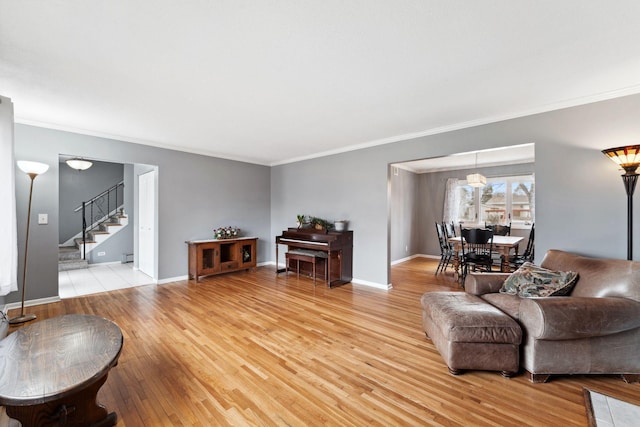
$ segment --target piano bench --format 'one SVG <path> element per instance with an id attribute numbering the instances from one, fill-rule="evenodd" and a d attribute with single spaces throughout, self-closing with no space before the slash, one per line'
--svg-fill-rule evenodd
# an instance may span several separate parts
<path id="1" fill-rule="evenodd" d="M 289 260 L 296 260 L 296 271 L 298 278 L 300 271 L 300 261 L 312 263 L 312 272 L 314 283 L 315 285 L 316 279 L 316 268 L 317 260 L 321 258 L 326 260 L 328 256 L 326 252 L 320 251 L 309 250 L 301 249 L 293 249 L 288 251 L 285 255 L 286 259 L 286 270 L 289 271 Z M 327 271 L 328 263 L 326 262 L 324 263 L 325 271 L 325 278 L 327 278 Z"/>

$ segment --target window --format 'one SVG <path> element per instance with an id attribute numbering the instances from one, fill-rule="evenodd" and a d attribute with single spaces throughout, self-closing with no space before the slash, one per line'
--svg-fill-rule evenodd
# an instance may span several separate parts
<path id="1" fill-rule="evenodd" d="M 531 174 L 526 176 L 488 178 L 485 187 L 475 188 L 467 185 L 466 181 L 460 181 L 456 189 L 456 198 L 458 202 L 458 217 L 456 222 L 499 224 L 511 223 L 514 227 L 522 227 L 531 225 L 534 221 L 534 178 Z"/>

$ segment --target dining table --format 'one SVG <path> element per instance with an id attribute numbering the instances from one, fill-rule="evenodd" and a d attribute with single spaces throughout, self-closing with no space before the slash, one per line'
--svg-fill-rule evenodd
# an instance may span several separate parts
<path id="1" fill-rule="evenodd" d="M 501 255 L 502 262 L 501 263 L 501 272 L 509 272 L 509 263 L 504 261 L 510 256 L 512 249 L 516 255 L 517 254 L 519 245 L 524 239 L 524 237 L 516 236 L 509 236 L 493 235 L 493 246 L 497 252 Z M 453 264 L 456 272 L 458 275 L 460 263 L 459 255 L 462 249 L 462 236 L 448 237 L 448 241 L 453 244 L 454 251 Z"/>

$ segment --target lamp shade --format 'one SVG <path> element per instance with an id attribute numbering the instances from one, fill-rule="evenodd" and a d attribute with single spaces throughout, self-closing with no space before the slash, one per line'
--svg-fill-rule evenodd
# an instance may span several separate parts
<path id="1" fill-rule="evenodd" d="M 625 170 L 629 174 L 635 173 L 636 169 L 640 166 L 640 145 L 632 145 L 630 146 L 626 146 L 607 149 L 602 151 L 602 153 L 609 157 L 613 161 Z"/>
<path id="2" fill-rule="evenodd" d="M 28 174 L 32 174 L 39 175 L 45 173 L 49 169 L 49 165 L 43 163 L 31 161 L 25 161 L 21 160 L 16 162 L 18 166 L 24 173 Z"/>
<path id="3" fill-rule="evenodd" d="M 78 170 L 85 170 L 91 167 L 92 166 L 92 162 L 84 159 L 77 158 L 73 158 L 73 159 L 66 160 L 67 165 L 72 168 Z"/>
<path id="4" fill-rule="evenodd" d="M 482 187 L 487 184 L 486 183 L 486 177 L 480 174 L 476 173 L 472 174 L 467 175 L 467 185 L 471 186 L 472 187 Z"/>

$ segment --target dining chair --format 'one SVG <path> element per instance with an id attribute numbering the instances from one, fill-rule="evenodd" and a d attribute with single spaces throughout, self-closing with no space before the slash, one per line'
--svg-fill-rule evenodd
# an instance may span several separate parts
<path id="1" fill-rule="evenodd" d="M 451 261 L 453 254 L 453 250 L 447 239 L 447 236 L 443 224 L 436 221 L 435 223 L 440 249 L 441 254 L 439 263 L 435 273 L 436 276 L 440 272 L 444 272 Z"/>
<path id="2" fill-rule="evenodd" d="M 443 225 L 445 232 L 445 236 L 449 250 L 451 251 L 451 260 L 456 259 L 461 259 L 461 254 L 459 250 L 460 249 L 456 249 L 456 245 L 449 239 L 456 237 L 456 232 L 454 222 L 452 221 L 449 223 L 443 221 Z M 452 261 L 452 265 L 454 264 Z"/>
<path id="3" fill-rule="evenodd" d="M 507 224 L 487 224 L 485 221 L 485 228 L 492 230 L 495 236 L 511 236 L 511 223 Z M 493 258 L 493 265 L 501 269 L 506 260 L 504 260 L 502 255 L 494 253 Z"/>
<path id="4" fill-rule="evenodd" d="M 507 225 L 499 224 L 487 224 L 485 221 L 485 228 L 493 231 L 494 235 L 505 236 L 509 236 L 511 232 L 511 222 Z"/>
<path id="5" fill-rule="evenodd" d="M 453 221 L 449 223 L 447 223 L 443 221 L 443 226 L 444 226 L 447 238 L 456 237 L 455 226 Z"/>
<path id="6" fill-rule="evenodd" d="M 528 240 L 527 245 L 525 251 L 521 254 L 517 254 L 510 256 L 508 260 L 509 266 L 512 271 L 517 270 L 520 266 L 526 262 L 534 262 L 535 252 L 534 250 L 535 246 L 534 242 L 535 236 L 535 224 L 532 224 L 530 231 Z"/>
<path id="7" fill-rule="evenodd" d="M 463 285 L 470 267 L 474 271 L 481 270 L 489 272 L 492 270 L 493 260 L 493 237 L 494 235 L 492 230 L 475 228 L 470 229 L 461 227 L 462 267 L 462 283 Z"/>

